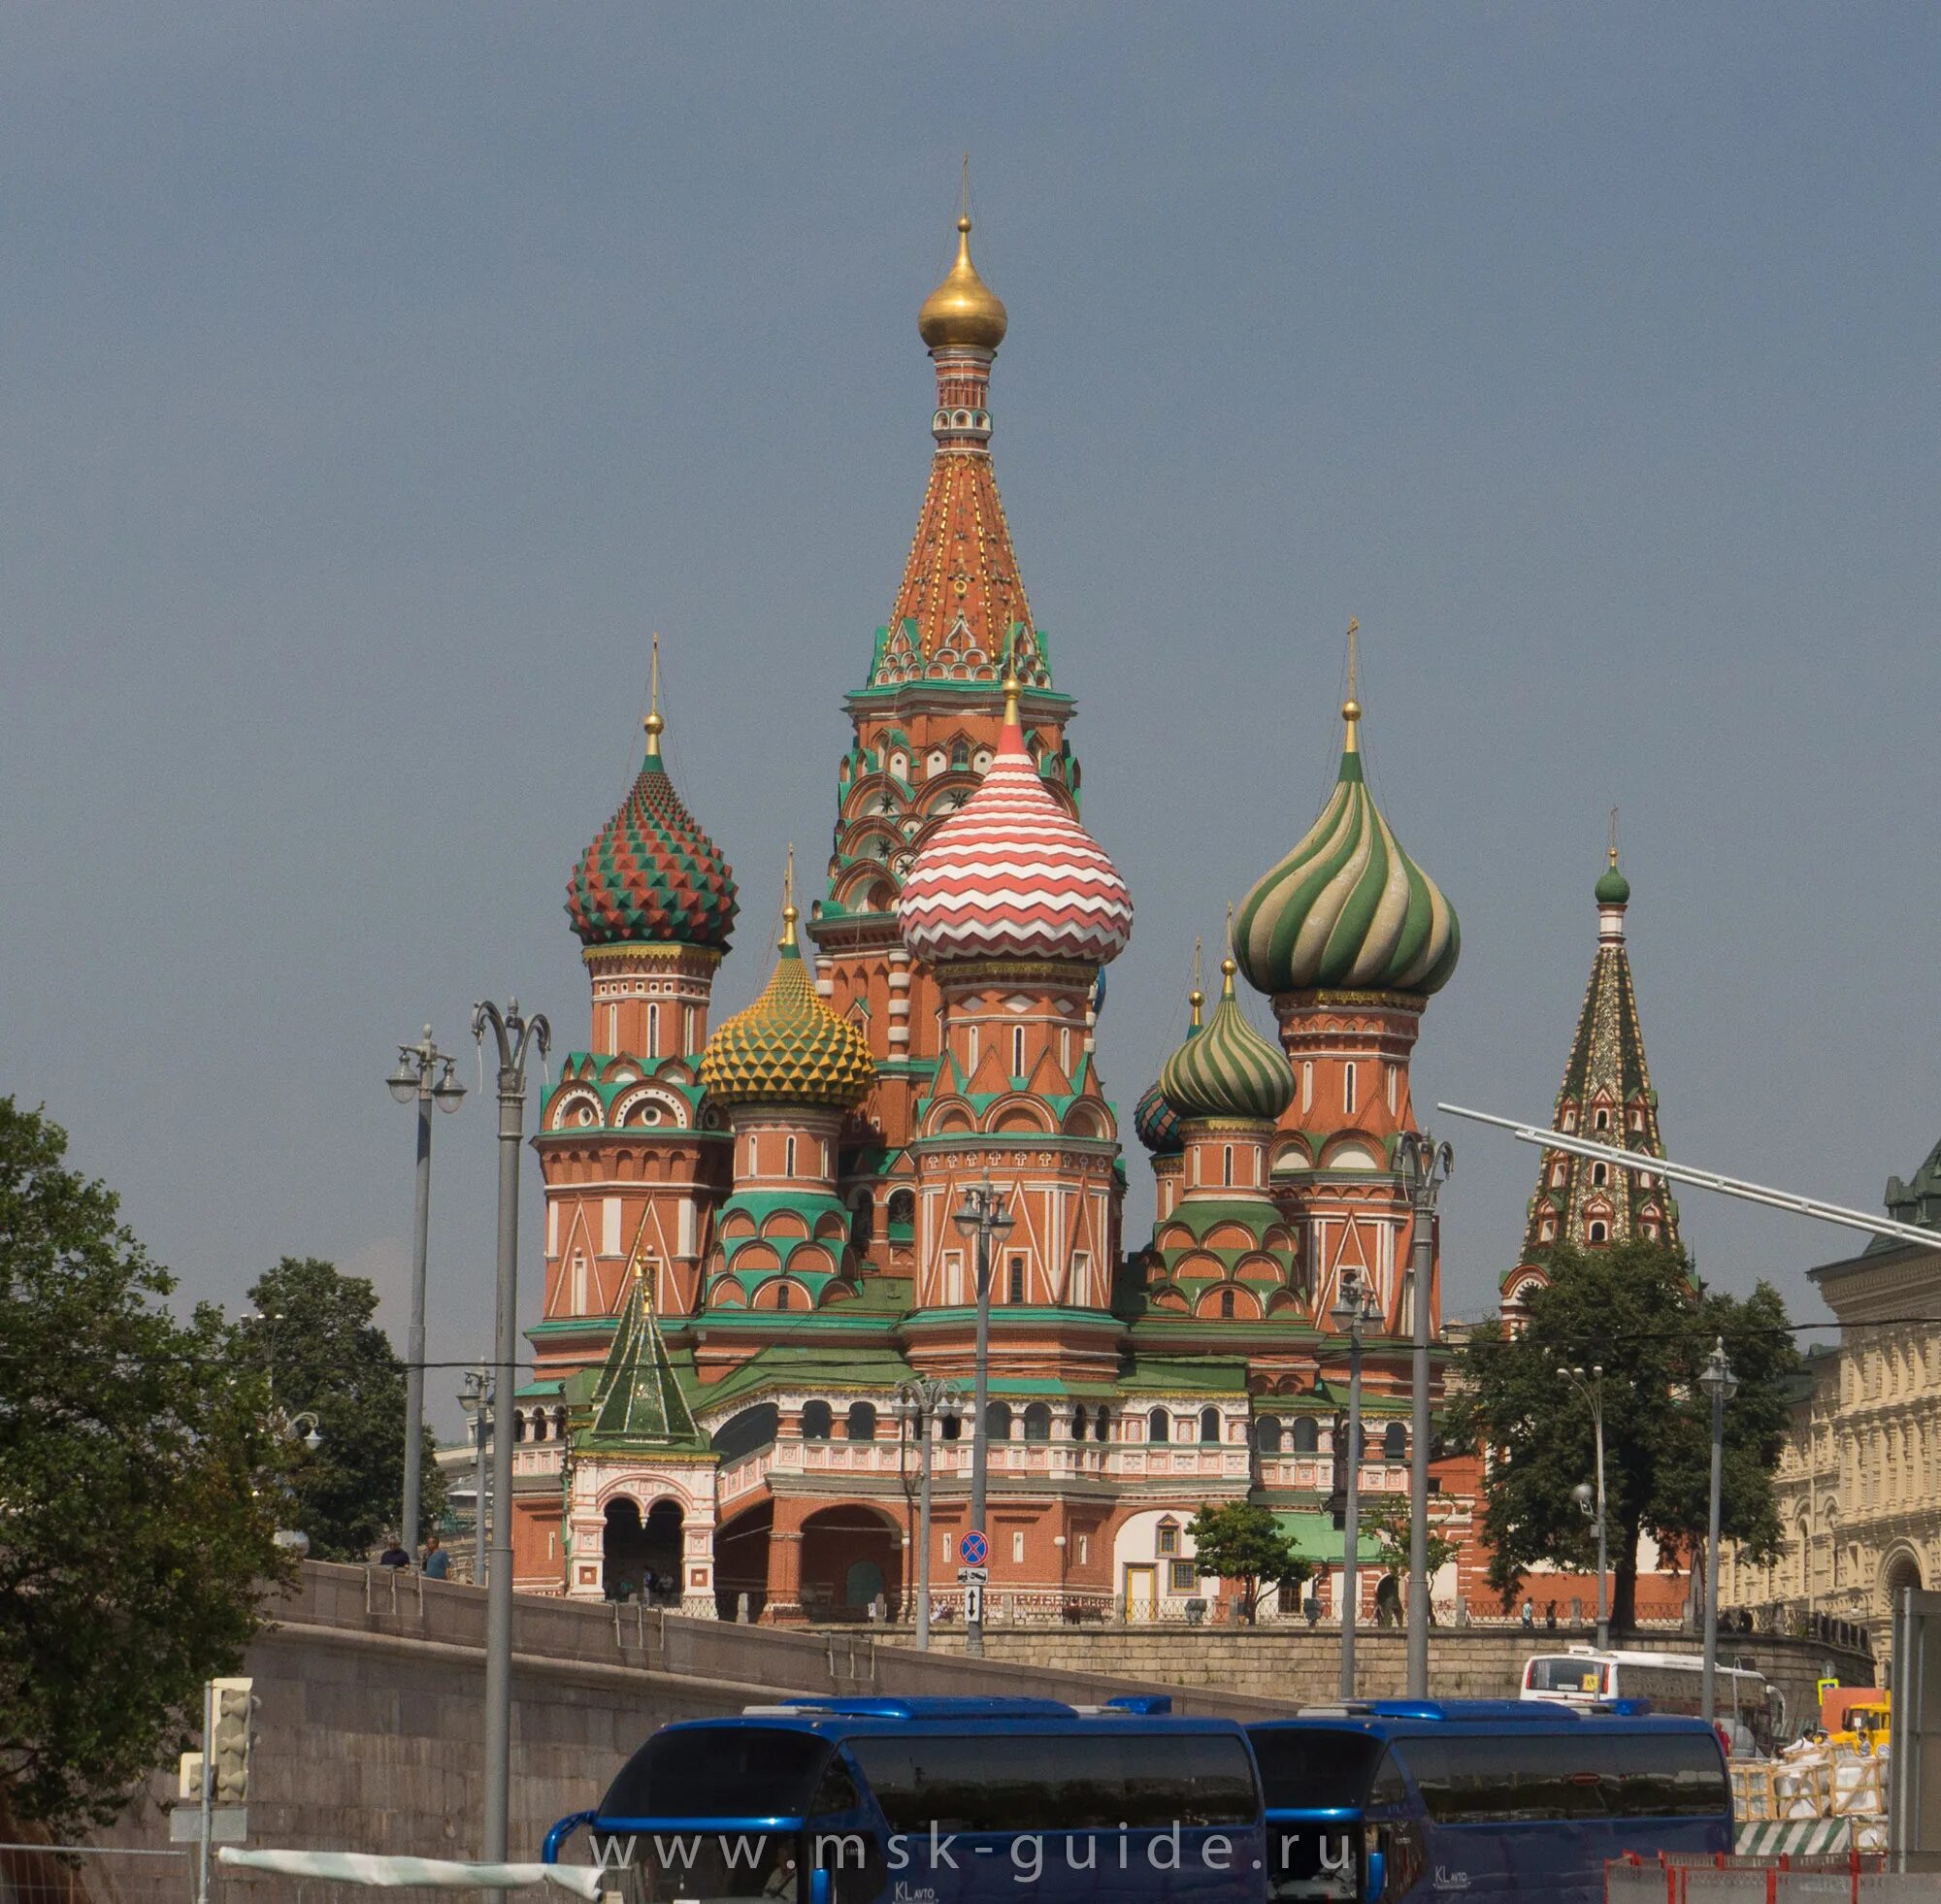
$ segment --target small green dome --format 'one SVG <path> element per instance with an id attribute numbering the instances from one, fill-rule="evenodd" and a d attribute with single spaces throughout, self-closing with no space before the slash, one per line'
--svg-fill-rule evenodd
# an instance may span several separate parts
<path id="1" fill-rule="evenodd" d="M 1156 1080 L 1137 1100 L 1134 1120 L 1135 1131 L 1141 1144 L 1156 1157 L 1179 1156 L 1183 1147 L 1180 1133 L 1181 1118 L 1177 1109 L 1166 1097 L 1160 1085 Z"/>
<path id="2" fill-rule="evenodd" d="M 1615 852 L 1613 852 L 1609 867 L 1596 882 L 1594 895 L 1600 905 L 1627 905 L 1630 897 L 1629 881 L 1618 869 Z"/>
<path id="3" fill-rule="evenodd" d="M 1251 1026 L 1237 1007 L 1234 985 L 1234 961 L 1223 961 L 1224 994 L 1210 1020 L 1168 1058 L 1161 1071 L 1159 1090 L 1184 1120 L 1227 1118 L 1272 1123 L 1292 1101 L 1297 1084 L 1285 1054 Z"/>

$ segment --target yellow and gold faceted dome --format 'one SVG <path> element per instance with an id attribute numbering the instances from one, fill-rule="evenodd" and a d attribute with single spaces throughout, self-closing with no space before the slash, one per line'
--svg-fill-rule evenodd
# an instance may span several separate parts
<path id="1" fill-rule="evenodd" d="M 919 314 L 919 331 L 924 343 L 932 349 L 956 345 L 995 350 L 1006 335 L 1007 321 L 1005 307 L 980 277 L 970 256 L 970 218 L 966 214 L 958 219 L 959 250 L 955 264 L 923 303 Z"/>
<path id="2" fill-rule="evenodd" d="M 855 1025 L 837 1016 L 818 996 L 802 961 L 796 931 L 797 910 L 791 903 L 784 909 L 785 924 L 777 966 L 764 993 L 753 1004 L 727 1020 L 709 1036 L 700 1064 L 701 1082 L 711 1099 L 725 1105 L 763 1103 L 811 1105 L 848 1110 L 861 1104 L 872 1085 L 875 1070 L 865 1037 Z"/>

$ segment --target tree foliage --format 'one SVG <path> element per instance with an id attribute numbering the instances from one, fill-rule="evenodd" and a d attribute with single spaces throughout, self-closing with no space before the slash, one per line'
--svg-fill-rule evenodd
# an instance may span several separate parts
<path id="1" fill-rule="evenodd" d="M 344 1274 L 326 1260 L 284 1258 L 248 1291 L 257 1313 L 247 1328 L 247 1353 L 283 1420 L 314 1413 L 322 1444 L 313 1453 L 292 1439 L 290 1523 L 308 1535 L 313 1557 L 361 1561 L 373 1546 L 399 1529 L 402 1508 L 407 1389 L 405 1365 L 374 1318 L 378 1299 L 370 1280 Z M 425 1434 L 421 1491 L 423 1526 L 435 1527 L 444 1497 L 430 1433 Z"/>
<path id="2" fill-rule="evenodd" d="M 1406 1575 L 1409 1563 L 1409 1544 L 1412 1516 L 1406 1495 L 1387 1495 L 1372 1504 L 1363 1504 L 1359 1510 L 1360 1529 L 1376 1540 L 1383 1566 Z M 1425 1540 L 1427 1572 L 1432 1578 L 1440 1568 L 1456 1559 L 1460 1550 L 1457 1542 L 1437 1530 L 1431 1519 Z"/>
<path id="3" fill-rule="evenodd" d="M 1277 1586 L 1297 1592 L 1312 1571 L 1306 1562 L 1299 1559 L 1271 1511 L 1264 1506 L 1238 1500 L 1216 1504 L 1202 1503 L 1187 1530 L 1194 1542 L 1198 1570 L 1234 1582 L 1237 1587 L 1240 1617 L 1250 1625 L 1255 1621 L 1260 1600 L 1267 1591 Z"/>
<path id="4" fill-rule="evenodd" d="M 1778 1292 L 1762 1282 L 1744 1300 L 1707 1290 L 1694 1279 L 1688 1255 L 1676 1247 L 1640 1238 L 1596 1252 L 1560 1247 L 1550 1265 L 1551 1284 L 1530 1294 L 1521 1334 L 1495 1321 L 1477 1328 L 1461 1358 L 1457 1429 L 1491 1455 L 1485 1480 L 1484 1530 L 1492 1550 L 1490 1580 L 1509 1603 L 1525 1569 L 1538 1561 L 1594 1568 L 1596 1542 L 1570 1491 L 1596 1476 L 1591 1406 L 1559 1369 L 1602 1365 L 1608 1547 L 1614 1581 L 1611 1624 L 1622 1629 L 1634 1625 L 1637 1538 L 1648 1531 L 1665 1553 L 1689 1557 L 1700 1552 L 1708 1524 L 1711 1406 L 1695 1380 L 1721 1337 L 1740 1385 L 1725 1415 L 1721 1525 L 1758 1559 L 1771 1559 L 1782 1541 L 1771 1479 L 1788 1428 L 1788 1380 L 1800 1364 Z"/>
<path id="5" fill-rule="evenodd" d="M 0 1098 L 0 1811 L 63 1831 L 113 1818 L 132 1786 L 200 1731 L 203 1681 L 235 1668 L 257 1623 L 260 1592 L 287 1568 L 272 1542 L 275 1488 L 257 1492 L 275 1451 L 265 1444 L 261 1385 L 239 1368 L 236 1334 L 217 1310 L 200 1305 L 184 1324 L 163 1305 L 176 1285 L 118 1220 L 115 1194 L 64 1167 L 67 1134 L 43 1115 Z"/>

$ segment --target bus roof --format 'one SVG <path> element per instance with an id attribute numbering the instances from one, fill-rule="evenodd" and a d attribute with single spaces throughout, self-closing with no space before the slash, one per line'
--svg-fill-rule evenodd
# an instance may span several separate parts
<path id="1" fill-rule="evenodd" d="M 1238 1723 L 1229 1718 L 1174 1716 L 1166 1695 L 1136 1695 L 1111 1699 L 1098 1707 L 1080 1707 L 1054 1700 L 1027 1697 L 827 1695 L 793 1698 L 771 1705 L 749 1706 L 738 1715 L 679 1722 L 662 1730 L 736 1727 L 749 1724 L 832 1737 L 908 1730 L 913 1727 L 958 1731 L 988 1726 L 1029 1731 L 1123 1726 L 1129 1722 L 1174 1731 L 1237 1732 Z"/>
<path id="2" fill-rule="evenodd" d="M 1383 1737 L 1427 1736 L 1457 1730 L 1468 1733 L 1513 1730 L 1519 1733 L 1684 1733 L 1711 1731 L 1704 1720 L 1626 1709 L 1629 1701 L 1612 1701 L 1606 1709 L 1583 1709 L 1547 1701 L 1476 1700 L 1370 1700 L 1303 1708 L 1295 1718 L 1251 1723 L 1249 1732 L 1296 1727 L 1345 1727 Z"/>

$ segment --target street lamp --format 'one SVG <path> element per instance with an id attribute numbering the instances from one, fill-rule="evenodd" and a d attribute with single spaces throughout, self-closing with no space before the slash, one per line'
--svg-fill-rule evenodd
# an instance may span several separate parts
<path id="1" fill-rule="evenodd" d="M 1437 1144 L 1426 1131 L 1401 1133 L 1398 1149 L 1412 1205 L 1412 1318 L 1413 1330 L 1409 1562 L 1405 1686 L 1409 1697 L 1427 1698 L 1429 1691 L 1430 1592 L 1427 1559 L 1429 1460 L 1431 1437 L 1430 1391 L 1435 1209 L 1439 1191 L 1453 1170 L 1453 1147 L 1446 1142 Z"/>
<path id="2" fill-rule="evenodd" d="M 1711 1402 L 1711 1455 L 1703 1640 L 1702 1717 L 1712 1723 L 1716 1710 L 1718 1574 L 1720 1545 L 1724 1411 L 1739 1386 L 1726 1355 L 1722 1336 L 1696 1381 Z"/>
<path id="3" fill-rule="evenodd" d="M 975 1238 L 977 1314 L 975 1346 L 971 1494 L 970 1514 L 970 1529 L 984 1533 L 987 1493 L 989 1318 L 993 1246 L 1010 1232 L 1015 1223 L 1003 1208 L 1003 1194 L 994 1189 L 987 1175 L 981 1185 L 967 1188 L 962 1205 L 954 1213 L 954 1223 L 963 1235 Z M 970 1658 L 984 1655 L 982 1592 L 967 1592 L 966 1652 Z"/>
<path id="4" fill-rule="evenodd" d="M 435 1100 L 445 1113 L 457 1110 L 466 1093 L 453 1073 L 453 1059 L 436 1048 L 429 1024 L 416 1044 L 399 1045 L 398 1069 L 386 1079 L 388 1090 L 399 1102 L 417 1102 L 415 1190 L 412 1271 L 407 1353 L 408 1394 L 402 1508 L 404 1549 L 417 1564 L 421 1497 L 426 1286 L 431 1144 L 431 1106 Z"/>
<path id="5" fill-rule="evenodd" d="M 1337 1329 L 1349 1336 L 1350 1371 L 1344 1502 L 1344 1542 L 1340 1662 L 1340 1695 L 1345 1701 L 1355 1696 L 1355 1643 L 1358 1607 L 1359 1483 L 1361 1445 L 1362 1337 L 1365 1326 L 1378 1315 L 1371 1292 L 1365 1289 L 1351 1269 L 1344 1271 L 1338 1297 L 1331 1312 Z M 1338 1474 L 1344 1452 L 1337 1448 L 1334 1460 Z"/>
<path id="6" fill-rule="evenodd" d="M 488 1370 L 481 1367 L 467 1372 L 459 1400 L 471 1419 L 475 1452 L 475 1539 L 474 1584 L 482 1587 L 487 1584 L 486 1456 L 493 1399 L 492 1382 Z"/>
<path id="7" fill-rule="evenodd" d="M 1596 1646 L 1600 1652 L 1609 1650 L 1609 1624 L 1606 1581 L 1607 1561 L 1607 1526 L 1605 1471 L 1604 1426 L 1601 1393 L 1602 1364 L 1593 1364 L 1588 1371 L 1582 1366 L 1559 1367 L 1556 1375 L 1582 1394 L 1590 1403 L 1595 1438 L 1595 1494 L 1583 1483 L 1572 1494 L 1581 1510 L 1591 1517 L 1597 1543 Z"/>
<path id="8" fill-rule="evenodd" d="M 493 1433 L 493 1505 L 487 1612 L 484 1734 L 485 1782 L 482 1859 L 504 1863 L 508 1852 L 511 1709 L 512 1538 L 512 1440 L 517 1345 L 517 1202 L 527 1059 L 535 1043 L 543 1059 L 550 1045 L 550 1025 L 542 1014 L 526 1020 L 513 997 L 503 1013 L 489 1001 L 474 1007 L 474 1038 L 481 1045 L 487 1028 L 494 1034 L 498 1049 L 497 1091 L 499 1109 L 498 1236 L 493 1383 L 497 1401 Z"/>
<path id="9" fill-rule="evenodd" d="M 957 1387 L 947 1379 L 920 1376 L 905 1381 L 898 1389 L 895 1409 L 898 1420 L 912 1430 L 920 1442 L 919 1542 L 915 1639 L 918 1650 L 928 1650 L 930 1640 L 932 1539 L 933 1421 L 952 1422 L 959 1417 Z"/>

